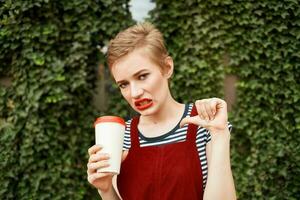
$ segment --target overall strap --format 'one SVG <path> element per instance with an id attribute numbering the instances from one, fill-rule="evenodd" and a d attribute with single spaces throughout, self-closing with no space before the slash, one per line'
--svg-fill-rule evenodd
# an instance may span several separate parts
<path id="1" fill-rule="evenodd" d="M 140 147 L 139 138 L 138 126 L 139 120 L 139 116 L 135 116 L 137 117 L 133 117 L 130 127 L 130 131 L 131 145 L 132 148 L 138 148 Z"/>
<path id="2" fill-rule="evenodd" d="M 197 129 L 198 131 L 198 126 L 193 124 L 188 124 L 187 137 L 187 141 L 190 142 L 194 142 L 196 141 Z M 194 104 L 190 115 L 190 117 L 192 117 L 198 115 L 198 113 L 195 105 Z"/>

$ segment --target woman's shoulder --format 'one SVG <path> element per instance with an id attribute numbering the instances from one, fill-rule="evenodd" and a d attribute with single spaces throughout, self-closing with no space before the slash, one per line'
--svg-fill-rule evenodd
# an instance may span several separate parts
<path id="1" fill-rule="evenodd" d="M 185 110 L 183 115 L 183 119 L 185 117 L 190 117 L 192 109 L 194 104 L 192 103 L 186 103 L 185 106 Z"/>
<path id="2" fill-rule="evenodd" d="M 125 121 L 125 134 L 126 132 L 126 131 L 130 131 L 131 121 L 132 123 L 132 118 L 128 119 Z"/>

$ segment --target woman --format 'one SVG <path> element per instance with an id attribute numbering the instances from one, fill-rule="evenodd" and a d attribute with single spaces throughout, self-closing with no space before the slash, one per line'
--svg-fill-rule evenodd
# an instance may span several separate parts
<path id="1" fill-rule="evenodd" d="M 108 166 L 109 155 L 101 153 L 101 146 L 95 145 L 89 149 L 88 180 L 93 186 L 97 188 L 102 199 L 137 199 L 141 200 L 148 199 L 184 199 L 229 200 L 236 199 L 234 184 L 230 163 L 230 126 L 227 121 L 227 106 L 225 101 L 215 98 L 198 100 L 193 104 L 183 104 L 176 101 L 171 95 L 168 82 L 173 73 L 173 62 L 165 47 L 162 35 L 154 26 L 148 23 L 142 23 L 129 28 L 119 34 L 110 42 L 108 50 L 108 63 L 113 77 L 118 85 L 123 96 L 132 108 L 141 115 L 126 122 L 123 159 L 120 173 L 117 178 L 116 184 L 113 184 L 113 176 L 109 173 L 97 173 L 96 169 Z"/>

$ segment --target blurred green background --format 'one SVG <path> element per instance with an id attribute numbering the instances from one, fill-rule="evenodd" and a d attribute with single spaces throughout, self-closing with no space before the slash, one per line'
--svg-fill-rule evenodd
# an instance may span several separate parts
<path id="1" fill-rule="evenodd" d="M 120 95 L 116 86 L 111 79 L 105 61 L 105 47 L 110 39 L 119 31 L 135 23 L 130 12 L 130 0 L 25 0 L 2 0 L 0 4 L 0 183 L 0 199 L 99 199 L 96 190 L 89 185 L 86 178 L 87 150 L 94 142 L 93 120 L 98 116 L 112 114 L 128 118 L 134 114 Z M 218 97 L 223 98 L 229 103 L 230 115 L 229 119 L 233 125 L 231 144 L 232 167 L 238 196 L 239 199 L 300 199 L 300 38 L 300 0 L 282 0 L 242 1 L 220 0 L 208 1 L 198 0 L 175 1 L 155 0 L 155 6 L 150 12 L 147 20 L 151 21 L 163 32 L 168 49 L 175 62 L 175 74 L 172 79 L 171 87 L 173 96 L 181 102 L 192 102 L 200 98 Z"/>

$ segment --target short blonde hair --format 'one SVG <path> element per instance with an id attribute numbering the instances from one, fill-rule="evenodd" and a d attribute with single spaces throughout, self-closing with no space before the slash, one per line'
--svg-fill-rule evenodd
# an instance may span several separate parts
<path id="1" fill-rule="evenodd" d="M 117 60 L 135 50 L 139 48 L 145 48 L 150 59 L 161 68 L 163 72 L 165 68 L 165 59 L 168 55 L 168 53 L 164 43 L 164 40 L 162 34 L 155 26 L 148 22 L 143 23 L 137 24 L 128 28 L 122 32 L 118 33 L 116 37 L 110 41 L 108 48 L 107 58 L 108 64 L 111 70 L 113 65 Z"/>

